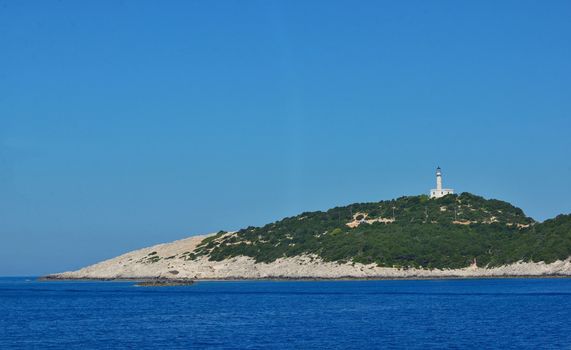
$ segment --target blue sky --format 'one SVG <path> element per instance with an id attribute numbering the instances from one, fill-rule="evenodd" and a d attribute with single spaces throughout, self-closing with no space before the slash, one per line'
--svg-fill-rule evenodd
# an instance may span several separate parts
<path id="1" fill-rule="evenodd" d="M 0 248 L 0 275 L 34 275 L 73 269 L 134 249 L 191 235 L 262 224 L 304 211 L 325 209 L 339 205 L 425 193 L 434 185 L 434 167 L 443 167 L 445 186 L 508 201 L 540 220 L 571 211 L 571 3 L 567 1 L 393 1 L 68 1 L 0 1 Z"/>

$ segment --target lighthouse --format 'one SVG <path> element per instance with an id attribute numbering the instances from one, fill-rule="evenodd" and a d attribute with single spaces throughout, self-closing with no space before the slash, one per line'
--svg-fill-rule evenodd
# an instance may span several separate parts
<path id="1" fill-rule="evenodd" d="M 444 196 L 448 194 L 453 194 L 455 190 L 451 189 L 446 189 L 442 187 L 442 172 L 440 167 L 437 167 L 436 172 L 436 187 L 435 189 L 431 189 L 430 194 L 430 198 L 439 198 Z"/>

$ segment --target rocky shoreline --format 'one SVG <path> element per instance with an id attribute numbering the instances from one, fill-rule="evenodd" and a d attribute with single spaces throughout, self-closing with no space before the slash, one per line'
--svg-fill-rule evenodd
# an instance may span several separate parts
<path id="1" fill-rule="evenodd" d="M 206 236 L 196 236 L 181 240 L 138 250 L 74 271 L 65 272 L 46 276 L 46 280 L 107 280 L 156 281 L 247 280 L 343 280 L 356 279 L 360 280 L 401 279 L 508 278 L 528 277 L 535 278 L 571 277 L 571 259 L 556 261 L 548 264 L 541 262 L 518 262 L 513 264 L 488 268 L 473 266 L 460 269 L 433 269 L 380 267 L 375 264 L 370 264 L 327 262 L 315 255 L 305 255 L 287 258 L 282 258 L 270 263 L 257 263 L 252 258 L 240 256 L 221 261 L 211 261 L 205 256 L 193 260 L 185 259 L 185 254 L 192 251 Z"/>
<path id="2" fill-rule="evenodd" d="M 345 276 L 347 277 L 331 278 L 307 277 L 281 277 L 255 278 L 222 278 L 210 279 L 190 280 L 182 282 L 176 279 L 168 279 L 146 280 L 123 278 L 110 278 L 106 279 L 83 277 L 85 278 L 77 278 L 53 277 L 54 275 L 45 276 L 38 279 L 41 281 L 71 281 L 116 282 L 134 282 L 139 286 L 169 286 L 192 285 L 198 282 L 229 282 L 252 281 L 273 281 L 277 282 L 284 281 L 305 281 L 309 282 L 314 281 L 371 281 L 426 280 L 466 280 L 489 279 L 548 279 L 571 278 L 571 275 L 554 274 L 548 275 L 513 275 L 491 276 L 472 276 L 468 277 L 452 276 L 424 277 L 368 277 L 364 278 Z"/>

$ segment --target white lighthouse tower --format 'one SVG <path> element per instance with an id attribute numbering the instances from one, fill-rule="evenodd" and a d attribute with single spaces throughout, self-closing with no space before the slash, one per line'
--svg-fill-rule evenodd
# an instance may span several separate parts
<path id="1" fill-rule="evenodd" d="M 446 189 L 442 188 L 442 172 L 440 167 L 437 167 L 436 172 L 436 189 L 431 189 L 430 194 L 430 198 L 439 198 L 444 196 L 448 194 L 453 194 L 455 190 L 451 189 Z"/>

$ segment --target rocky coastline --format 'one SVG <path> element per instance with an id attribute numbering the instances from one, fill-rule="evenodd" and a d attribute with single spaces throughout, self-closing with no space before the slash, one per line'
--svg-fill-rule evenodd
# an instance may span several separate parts
<path id="1" fill-rule="evenodd" d="M 433 269 L 380 267 L 374 264 L 327 262 L 315 255 L 304 255 L 287 258 L 282 258 L 270 263 L 257 263 L 252 258 L 240 256 L 221 261 L 210 261 L 206 256 L 192 260 L 176 258 L 194 249 L 207 236 L 196 236 L 166 244 L 162 244 L 134 251 L 75 271 L 71 271 L 45 276 L 46 280 L 128 280 L 147 281 L 151 284 L 165 284 L 157 281 L 167 281 L 172 284 L 182 281 L 221 280 L 315 280 L 380 279 L 498 278 L 531 277 L 537 278 L 560 277 L 571 277 L 571 259 L 562 260 L 547 264 L 542 262 L 518 262 L 513 264 L 488 268 L 486 267 L 470 266 L 460 269 Z"/>

